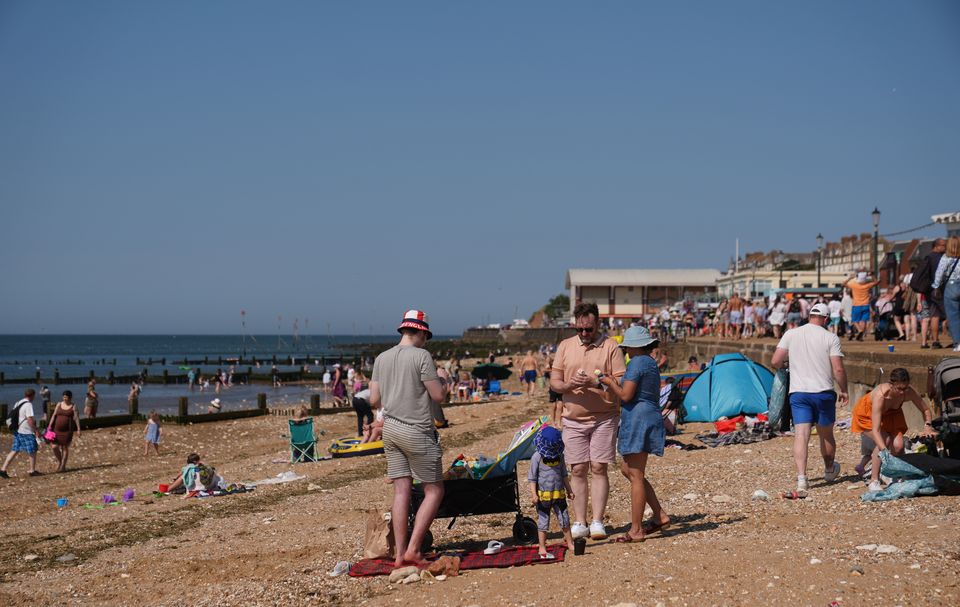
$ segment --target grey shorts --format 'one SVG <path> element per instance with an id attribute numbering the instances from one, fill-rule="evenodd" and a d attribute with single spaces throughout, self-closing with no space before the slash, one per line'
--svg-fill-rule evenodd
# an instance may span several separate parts
<path id="1" fill-rule="evenodd" d="M 554 499 L 550 503 L 538 502 L 537 506 L 538 522 L 537 520 L 538 531 L 549 531 L 550 514 L 552 510 L 556 517 L 559 525 L 562 530 L 570 529 L 570 523 L 566 500 L 560 499 Z"/>
<path id="2" fill-rule="evenodd" d="M 868 457 L 866 456 L 871 456 L 875 447 L 875 442 L 869 432 L 862 432 L 860 439 L 860 448 L 861 456 Z"/>
<path id="3" fill-rule="evenodd" d="M 382 437 L 387 463 L 387 477 L 392 478 L 412 477 L 419 482 L 439 482 L 443 481 L 442 452 L 438 434 L 435 429 L 427 433 L 421 428 L 400 421 L 391 417 L 384 417 L 384 423 Z"/>

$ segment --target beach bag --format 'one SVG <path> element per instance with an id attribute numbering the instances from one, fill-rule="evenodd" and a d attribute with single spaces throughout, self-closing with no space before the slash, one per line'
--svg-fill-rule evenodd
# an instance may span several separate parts
<path id="1" fill-rule="evenodd" d="M 395 541 L 390 513 L 381 513 L 377 511 L 367 511 L 363 558 L 393 558 L 395 549 Z"/>
<path id="2" fill-rule="evenodd" d="M 44 434 L 43 436 L 44 440 L 48 442 L 52 442 L 55 441 L 56 437 L 56 433 L 50 429 L 47 429 Z"/>

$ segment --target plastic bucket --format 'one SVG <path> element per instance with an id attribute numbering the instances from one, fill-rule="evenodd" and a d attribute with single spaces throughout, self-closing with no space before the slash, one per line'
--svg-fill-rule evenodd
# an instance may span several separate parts
<path id="1" fill-rule="evenodd" d="M 162 493 L 167 493 L 169 490 L 169 485 L 167 484 L 159 484 L 158 487 L 158 491 Z"/>

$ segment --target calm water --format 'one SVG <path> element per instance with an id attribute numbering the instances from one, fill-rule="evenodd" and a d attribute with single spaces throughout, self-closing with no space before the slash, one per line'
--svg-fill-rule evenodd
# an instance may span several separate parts
<path id="1" fill-rule="evenodd" d="M 370 336 L 302 336 L 296 341 L 291 336 L 261 335 L 242 337 L 238 335 L 118 336 L 94 335 L 0 335 L 0 369 L 7 379 L 30 378 L 39 370 L 57 400 L 64 389 L 73 390 L 75 402 L 82 403 L 86 383 L 51 385 L 55 368 L 62 378 L 85 377 L 93 370 L 98 377 L 105 376 L 111 371 L 118 376 L 137 374 L 143 367 L 135 359 L 152 359 L 159 361 L 147 367 L 150 375 L 161 375 L 165 368 L 172 376 L 185 374 L 175 360 L 208 358 L 216 361 L 217 357 L 234 358 L 242 355 L 267 360 L 276 355 L 279 360 L 295 356 L 296 365 L 278 365 L 281 371 L 293 371 L 305 363 L 319 379 L 324 370 L 315 364 L 319 356 L 355 356 L 355 351 L 343 346 L 358 343 L 382 344 L 384 349 L 397 341 L 398 335 Z M 210 400 L 219 396 L 225 410 L 252 408 L 256 406 L 256 393 L 266 392 L 271 406 L 302 402 L 314 393 L 324 394 L 319 387 L 297 386 L 274 388 L 262 384 L 249 386 L 236 385 L 217 395 L 210 389 L 204 392 L 189 391 L 186 385 L 158 385 L 146 384 L 140 398 L 140 411 L 156 409 L 166 413 L 175 411 L 179 396 L 189 396 L 191 413 L 204 412 Z M 101 398 L 100 415 L 126 412 L 128 385 L 107 385 L 102 383 L 97 386 Z M 21 397 L 25 384 L 0 386 L 0 403 L 13 403 Z M 210 375 L 219 367 L 215 364 L 198 366 L 203 374 Z M 167 358 L 166 365 L 158 363 L 161 358 Z"/>

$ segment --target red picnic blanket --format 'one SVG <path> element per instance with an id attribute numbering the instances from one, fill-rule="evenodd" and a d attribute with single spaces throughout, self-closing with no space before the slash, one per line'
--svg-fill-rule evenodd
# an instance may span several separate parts
<path id="1" fill-rule="evenodd" d="M 545 564 L 563 562 L 567 548 L 566 544 L 555 544 L 547 547 L 548 552 L 556 558 L 550 559 L 540 559 L 537 546 L 528 546 L 506 547 L 497 553 L 488 555 L 484 554 L 482 550 L 473 552 L 446 552 L 445 554 L 461 557 L 460 570 L 490 568 L 503 568 L 540 563 Z M 348 572 L 351 577 L 362 577 L 384 575 L 388 575 L 394 570 L 394 560 L 388 558 L 362 559 L 355 563 Z M 440 555 L 432 555 L 431 561 Z"/>

